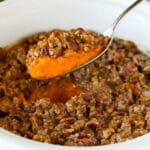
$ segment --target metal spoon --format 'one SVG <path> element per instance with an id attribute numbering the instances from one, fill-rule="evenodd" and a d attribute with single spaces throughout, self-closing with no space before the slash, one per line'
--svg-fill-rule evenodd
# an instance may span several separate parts
<path id="1" fill-rule="evenodd" d="M 86 66 L 90 64 L 98 59 L 105 53 L 106 53 L 106 52 L 109 48 L 112 43 L 114 36 L 115 31 L 117 27 L 117 26 L 123 17 L 136 6 L 143 1 L 145 0 L 137 0 L 127 8 L 121 13 L 110 27 L 102 33 L 104 36 L 109 36 L 110 40 L 106 48 L 98 55 L 87 62 L 86 62 L 83 64 L 73 69 L 66 73 L 68 73 L 73 72 Z"/>
<path id="2" fill-rule="evenodd" d="M 60 74 L 57 75 L 57 73 L 55 77 L 54 75 L 50 78 L 54 77 L 53 78 L 68 74 L 69 73 L 73 72 L 82 68 L 90 64 L 98 59 L 104 54 L 106 53 L 106 52 L 109 48 L 112 43 L 114 37 L 114 33 L 117 27 L 117 26 L 123 17 L 131 10 L 141 2 L 145 0 L 137 0 L 127 8 L 121 13 L 110 27 L 102 33 L 104 36 L 108 36 L 110 40 L 109 41 L 105 49 L 104 49 L 95 57 L 94 57 L 88 61 L 83 62 L 83 64 L 79 65 L 78 66 L 71 69 L 67 71 L 67 70 L 61 74 Z M 39 78 L 35 78 L 40 80 L 43 79 L 47 79 L 50 77 L 43 77 Z"/>

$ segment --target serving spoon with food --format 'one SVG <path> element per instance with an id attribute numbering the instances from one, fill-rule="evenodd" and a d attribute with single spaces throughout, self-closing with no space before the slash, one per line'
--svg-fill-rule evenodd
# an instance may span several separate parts
<path id="1" fill-rule="evenodd" d="M 144 0 L 136 0 L 136 1 L 123 11 L 110 27 L 101 35 L 92 35 L 92 33 L 85 32 L 83 29 L 79 29 L 76 31 L 71 31 L 69 32 L 61 30 L 55 30 L 51 32 L 49 37 L 40 41 L 30 49 L 27 56 L 26 63 L 28 70 L 29 74 L 34 78 L 38 79 L 42 79 L 51 78 L 63 75 L 77 70 L 81 68 L 86 66 L 95 61 L 103 55 L 109 48 L 113 40 L 115 30 L 121 19 L 131 10 L 136 6 Z"/>

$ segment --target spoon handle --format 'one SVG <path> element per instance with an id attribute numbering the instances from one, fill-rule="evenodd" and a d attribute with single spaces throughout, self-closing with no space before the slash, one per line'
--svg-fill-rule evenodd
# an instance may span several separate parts
<path id="1" fill-rule="evenodd" d="M 115 30 L 117 26 L 123 17 L 127 14 L 128 14 L 129 10 L 130 11 L 141 2 L 145 0 L 136 0 L 135 2 L 128 7 L 121 13 L 110 27 L 106 30 L 105 31 L 103 34 L 103 35 L 111 37 L 110 38 L 110 40 L 105 50 L 103 51 L 96 57 L 92 60 L 91 61 L 91 62 L 96 60 L 104 54 L 109 48 L 112 43 L 114 36 Z"/>
<path id="2" fill-rule="evenodd" d="M 118 16 L 113 25 L 113 30 L 117 29 L 116 28 L 116 27 L 122 18 L 131 10 L 141 2 L 144 0 L 137 0 L 127 8 Z"/>

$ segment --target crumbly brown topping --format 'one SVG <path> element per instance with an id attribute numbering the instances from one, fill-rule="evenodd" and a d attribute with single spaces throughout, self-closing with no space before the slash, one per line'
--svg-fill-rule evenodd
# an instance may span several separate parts
<path id="1" fill-rule="evenodd" d="M 83 28 L 76 28 L 78 29 L 66 30 L 54 30 L 47 35 L 49 36 L 44 36 L 38 41 L 37 45 L 33 45 L 29 51 L 28 57 L 33 56 L 31 57 L 36 57 L 48 55 L 52 57 L 57 57 L 64 54 L 66 49 L 70 49 L 76 51 L 82 50 L 87 51 L 93 48 L 94 48 L 94 46 L 98 44 L 103 45 L 107 44 L 107 43 L 109 39 L 108 37 L 105 37 L 101 34 L 91 31 L 82 29 Z"/>

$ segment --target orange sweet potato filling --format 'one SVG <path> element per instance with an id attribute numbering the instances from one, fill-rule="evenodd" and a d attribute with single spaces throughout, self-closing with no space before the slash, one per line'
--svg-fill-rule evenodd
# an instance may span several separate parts
<path id="1" fill-rule="evenodd" d="M 78 52 L 68 49 L 66 50 L 64 55 L 62 56 L 56 57 L 58 58 L 53 58 L 49 56 L 43 56 L 35 58 L 31 64 L 29 65 L 28 66 L 28 71 L 32 77 L 37 78 L 52 78 L 63 74 L 68 72 L 78 66 L 86 62 L 91 59 L 97 55 L 103 50 L 103 46 L 99 45 L 96 45 L 94 48 L 88 51 L 84 51 L 82 50 L 76 51 Z"/>
<path id="2" fill-rule="evenodd" d="M 80 87 L 76 87 L 74 83 L 73 84 L 72 80 L 66 79 L 59 79 L 61 80 L 54 81 L 51 83 L 45 86 L 41 86 L 41 87 L 38 86 L 34 87 L 32 92 L 29 98 L 27 99 L 30 101 L 34 101 L 41 98 L 47 98 L 52 102 L 56 102 L 54 103 L 60 102 L 64 103 L 68 100 L 73 96 L 80 95 L 80 93 L 82 93 L 86 92 L 86 90 Z M 21 97 L 23 96 L 18 95 Z"/>

